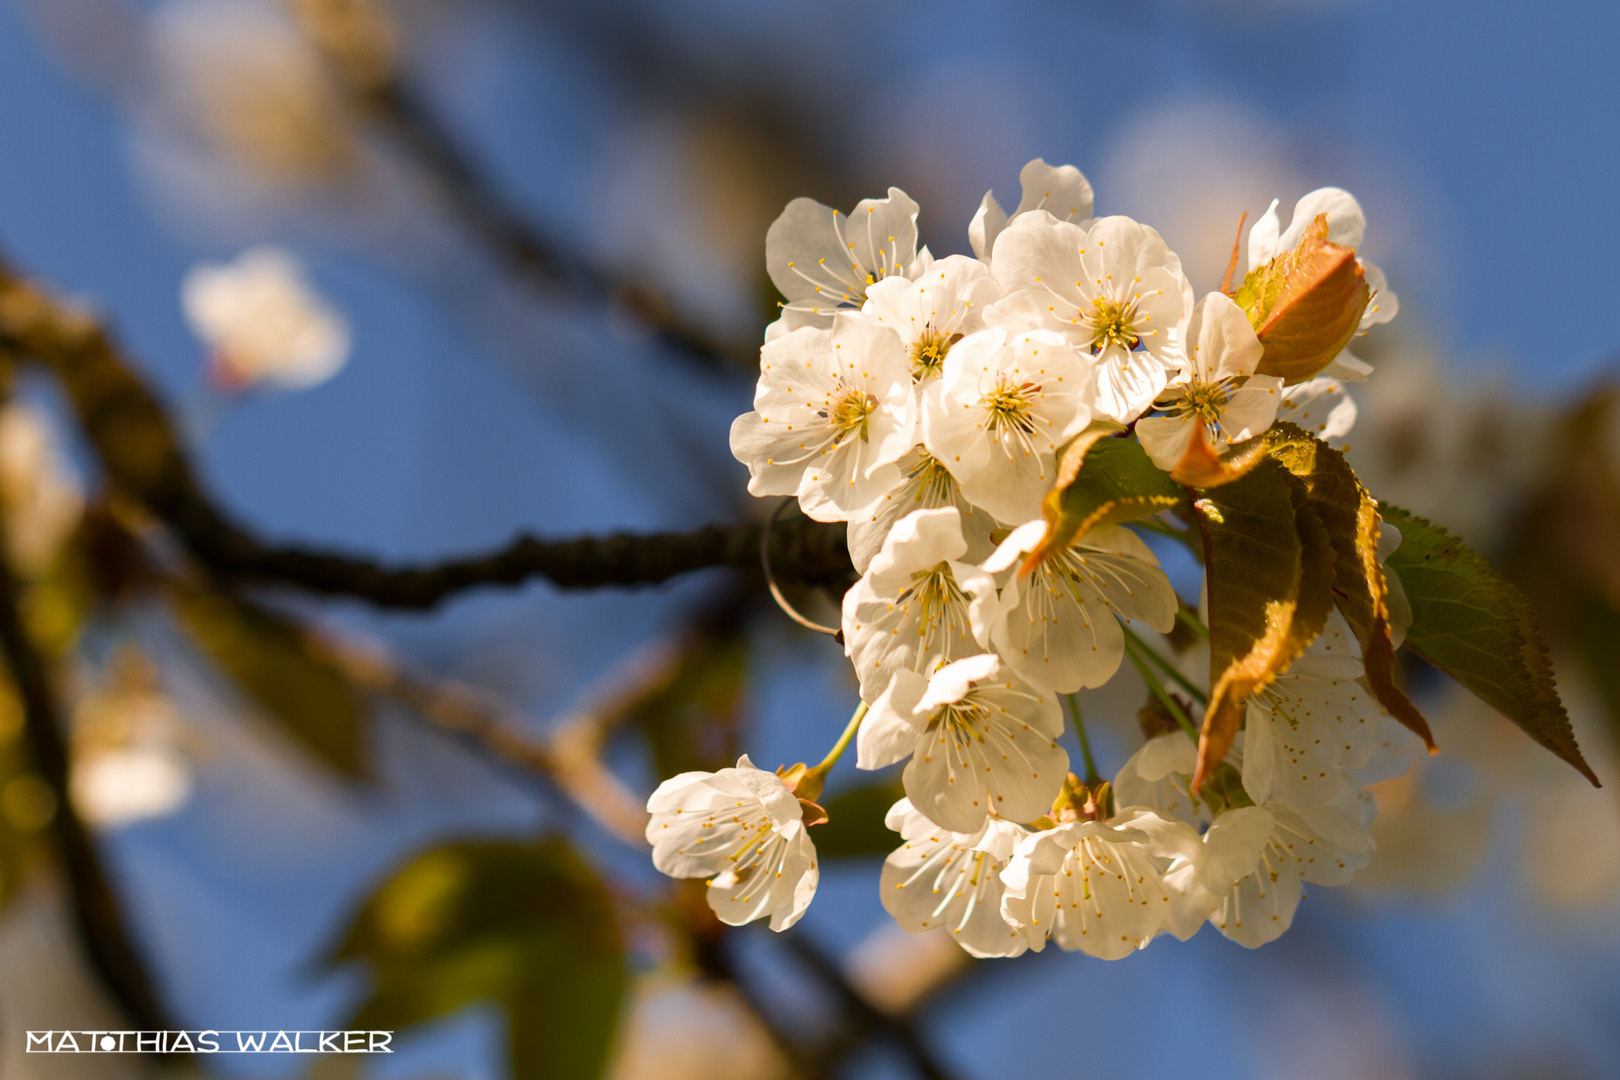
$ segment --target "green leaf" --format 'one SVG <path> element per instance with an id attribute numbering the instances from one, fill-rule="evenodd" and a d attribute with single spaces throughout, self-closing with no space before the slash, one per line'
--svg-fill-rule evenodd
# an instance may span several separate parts
<path id="1" fill-rule="evenodd" d="M 177 588 L 171 592 L 177 620 L 200 650 L 254 702 L 323 762 L 351 777 L 363 773 L 362 703 L 359 694 L 339 670 L 313 648 L 305 633 L 293 623 L 256 605 L 222 595 Z"/>
<path id="2" fill-rule="evenodd" d="M 1371 293 L 1353 249 L 1329 242 L 1326 215 L 1318 215 L 1294 249 L 1249 272 L 1233 299 L 1245 312 L 1265 348 L 1256 373 L 1282 377 L 1289 385 L 1309 378 L 1328 365 L 1355 335 Z"/>
<path id="3" fill-rule="evenodd" d="M 1602 786 L 1581 754 L 1556 687 L 1546 645 L 1533 609 L 1522 593 L 1454 535 L 1420 517 L 1386 504 L 1380 511 L 1384 519 L 1401 531 L 1402 542 L 1386 563 L 1398 574 L 1412 608 L 1413 622 L 1404 642 L 1414 653 L 1444 671 L 1598 786 Z"/>
<path id="4" fill-rule="evenodd" d="M 1389 630 L 1388 587 L 1378 554 L 1379 524 L 1376 501 L 1370 497 L 1341 453 L 1292 423 L 1278 422 L 1265 435 L 1268 452 L 1304 484 L 1311 505 L 1327 531 L 1335 555 L 1334 591 L 1336 604 L 1360 642 L 1369 686 L 1382 707 L 1425 741 L 1432 751 L 1435 743 L 1426 720 L 1394 682 L 1394 648 Z"/>
<path id="5" fill-rule="evenodd" d="M 1139 442 L 1129 437 L 1103 437 L 1098 435 L 1084 449 L 1083 462 L 1075 469 L 1071 483 L 1056 487 L 1043 499 L 1042 512 L 1048 526 L 1045 537 L 1025 561 L 1025 572 L 1037 565 L 1051 550 L 1063 550 L 1094 528 L 1146 518 L 1179 504 L 1185 496 L 1181 488 L 1153 463 Z M 1060 471 L 1067 471 L 1071 458 Z"/>
<path id="6" fill-rule="evenodd" d="M 900 844 L 898 836 L 884 825 L 886 813 L 905 794 L 897 771 L 896 774 L 878 781 L 841 791 L 823 804 L 828 814 L 828 821 L 813 828 L 810 834 L 821 859 L 885 857 Z"/>
<path id="7" fill-rule="evenodd" d="M 624 946 L 608 893 L 587 864 L 561 839 L 534 843 L 500 840 L 451 841 L 418 854 L 381 884 L 364 903 L 327 959 L 327 963 L 361 962 L 371 971 L 372 991 L 348 1023 L 356 1028 L 401 1030 L 440 1018 L 480 1001 L 499 1005 L 506 1017 L 510 1066 L 515 1080 L 591 1080 L 602 1075 L 613 1046 L 627 982 Z"/>
<path id="8" fill-rule="evenodd" d="M 1194 503 L 1205 547 L 1211 655 L 1211 691 L 1200 740 L 1195 791 L 1223 760 L 1239 730 L 1247 697 L 1269 685 L 1319 635 L 1333 606 L 1334 551 L 1326 529 L 1309 502 L 1305 485 L 1274 459 L 1266 458 L 1240 479 L 1210 490 Z"/>

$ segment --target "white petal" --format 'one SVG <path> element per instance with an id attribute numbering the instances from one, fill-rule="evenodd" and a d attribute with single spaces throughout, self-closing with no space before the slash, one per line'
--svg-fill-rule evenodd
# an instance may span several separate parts
<path id="1" fill-rule="evenodd" d="M 1038 209 L 1046 211 L 1061 221 L 1084 224 L 1092 217 L 1094 200 L 1092 187 L 1080 170 L 1073 166 L 1050 166 L 1042 159 L 1038 158 L 1027 163 L 1020 173 L 1022 197 L 1014 216 Z"/>
<path id="2" fill-rule="evenodd" d="M 971 248 L 977 258 L 989 262 L 995 242 L 1007 224 L 1007 216 L 990 191 L 986 191 L 981 204 L 970 223 L 968 231 Z"/>
<path id="3" fill-rule="evenodd" d="M 1281 228 L 1277 212 L 1279 200 L 1273 199 L 1268 209 L 1255 223 L 1251 228 L 1248 247 L 1248 269 L 1253 270 L 1259 268 L 1280 253 L 1279 237 Z"/>

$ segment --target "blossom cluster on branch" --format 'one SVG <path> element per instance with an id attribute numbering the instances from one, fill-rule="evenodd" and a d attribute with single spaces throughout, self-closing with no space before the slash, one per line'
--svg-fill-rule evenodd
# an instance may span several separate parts
<path id="1" fill-rule="evenodd" d="M 1055 943 L 1104 958 L 1121 958 L 1165 932 L 1186 940 L 1206 922 L 1251 948 L 1273 940 L 1291 924 L 1305 884 L 1343 884 L 1370 859 L 1373 803 L 1365 787 L 1404 772 L 1415 733 L 1434 749 L 1426 721 L 1397 683 L 1394 653 L 1403 640 L 1589 776 L 1559 702 L 1537 626 L 1521 596 L 1443 529 L 1373 500 L 1334 445 L 1356 420 L 1343 383 L 1372 373 L 1348 346 L 1398 309 L 1381 271 L 1358 256 L 1366 221 L 1354 197 L 1333 187 L 1303 197 L 1285 228 L 1274 203 L 1247 233 L 1248 272 L 1234 282 L 1242 235 L 1221 288 L 1197 299 L 1179 258 L 1152 227 L 1122 216 L 1094 217 L 1092 188 L 1077 168 L 1033 161 L 1022 171 L 1022 201 L 1009 216 L 989 193 L 968 228 L 972 256 L 935 257 L 918 243 L 918 205 L 896 187 L 845 215 L 806 198 L 793 201 L 767 233 L 766 266 L 785 301 L 762 346 L 754 410 L 734 421 L 730 442 L 756 496 L 793 496 L 811 519 L 845 523 L 858 582 L 842 598 L 842 634 L 862 703 L 825 761 L 767 772 L 743 757 L 734 768 L 667 779 L 648 802 L 655 865 L 669 875 L 708 879 L 710 904 L 722 921 L 790 927 L 808 908 L 818 881 L 812 827 L 827 817 L 818 800 L 826 774 L 851 742 L 862 770 L 907 762 L 887 824 L 902 840 L 882 869 L 882 902 L 906 931 L 945 928 L 973 956 L 1010 956 Z M 1109 782 L 1097 773 L 1075 693 L 1110 682 L 1128 659 L 1151 693 L 1144 744 Z M 1179 596 L 1143 535 L 1184 543 L 1205 574 L 1196 605 Z M 1062 745 L 1065 700 L 1083 753 L 1081 776 Z"/>

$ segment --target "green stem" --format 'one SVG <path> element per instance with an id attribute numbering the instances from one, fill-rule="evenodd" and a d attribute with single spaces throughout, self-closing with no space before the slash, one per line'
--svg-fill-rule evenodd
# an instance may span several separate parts
<path id="1" fill-rule="evenodd" d="M 1125 653 L 1135 667 L 1150 691 L 1171 714 L 1186 735 L 1196 743 L 1198 739 L 1198 734 L 1191 721 L 1179 704 L 1168 692 L 1154 673 L 1128 644 Z"/>
<path id="2" fill-rule="evenodd" d="M 1094 787 L 1101 782 L 1101 776 L 1096 766 L 1079 705 L 1077 694 L 1071 693 L 1063 695 L 1075 728 L 1085 768 L 1085 783 L 1090 787 Z"/>
<path id="3" fill-rule="evenodd" d="M 1121 621 L 1121 628 L 1129 642 L 1133 643 L 1142 657 L 1151 662 L 1172 679 L 1193 698 L 1207 705 L 1207 693 L 1192 682 L 1166 658 L 1152 648 L 1127 625 Z"/>
<path id="4" fill-rule="evenodd" d="M 1210 638 L 1209 628 L 1200 620 L 1184 609 L 1178 609 L 1176 618 L 1199 636 L 1203 640 L 1208 642 Z"/>
<path id="5" fill-rule="evenodd" d="M 868 706 L 863 700 L 855 711 L 839 739 L 823 760 L 807 772 L 823 777 L 833 768 L 855 736 L 861 723 L 868 712 Z"/>

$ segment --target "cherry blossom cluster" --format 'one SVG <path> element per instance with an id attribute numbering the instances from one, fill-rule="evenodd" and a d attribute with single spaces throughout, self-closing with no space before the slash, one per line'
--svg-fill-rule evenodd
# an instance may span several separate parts
<path id="1" fill-rule="evenodd" d="M 817 889 L 817 861 L 811 834 L 822 778 L 852 734 L 859 769 L 904 764 L 904 797 L 886 817 L 901 842 L 883 866 L 884 906 L 910 932 L 945 928 L 974 956 L 1009 956 L 1053 942 L 1103 958 L 1120 958 L 1165 932 L 1185 940 L 1207 922 L 1243 945 L 1260 946 L 1288 928 L 1305 884 L 1341 884 L 1370 858 L 1368 785 L 1403 769 L 1409 740 L 1367 692 L 1357 639 L 1336 612 L 1306 653 L 1246 701 L 1243 730 L 1222 764 L 1193 789 L 1198 747 L 1186 725 L 1153 735 L 1108 783 L 1071 773 L 1063 702 L 1106 683 L 1130 655 L 1137 668 L 1207 694 L 1208 674 L 1164 645 L 1178 621 L 1200 626 L 1137 530 L 1107 523 L 1055 548 L 1043 502 L 1056 487 L 1063 448 L 1088 430 L 1133 439 L 1168 473 L 1200 442 L 1215 458 L 1286 417 L 1324 439 L 1345 436 L 1356 414 L 1340 380 L 1362 380 L 1371 369 L 1346 350 L 1308 380 L 1258 373 L 1263 347 L 1249 316 L 1225 290 L 1196 296 L 1179 258 L 1153 228 L 1123 216 L 1094 217 L 1092 187 L 1075 167 L 1025 166 L 1020 204 L 1009 216 L 988 192 L 968 228 L 972 254 L 936 258 L 918 243 L 918 205 L 898 188 L 843 215 L 809 199 L 795 199 L 767 233 L 767 270 L 787 302 L 766 332 L 753 410 L 734 421 L 730 442 L 756 496 L 792 496 L 811 519 L 845 523 L 858 580 L 842 599 L 842 634 L 863 702 L 845 738 L 822 765 L 767 772 L 751 764 L 667 779 L 648 801 L 655 864 L 666 874 L 707 879 L 712 909 L 731 925 L 767 917 L 778 931 L 800 919 Z M 1364 215 L 1348 192 L 1326 188 L 1302 198 L 1285 230 L 1273 204 L 1248 233 L 1248 265 L 1260 267 L 1289 252 L 1324 218 L 1329 242 L 1359 248 Z M 1397 306 L 1376 266 L 1360 263 L 1370 294 L 1358 329 L 1392 318 Z"/>

